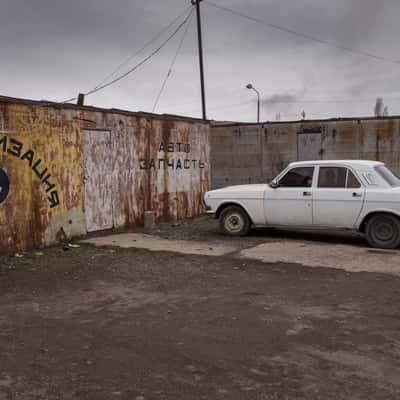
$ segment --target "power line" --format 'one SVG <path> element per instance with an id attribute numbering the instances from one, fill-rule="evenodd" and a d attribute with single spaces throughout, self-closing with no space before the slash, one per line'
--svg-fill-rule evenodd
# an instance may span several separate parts
<path id="1" fill-rule="evenodd" d="M 322 104 L 327 103 L 325 104 L 332 103 L 336 104 L 339 103 L 353 103 L 351 102 L 358 103 L 363 102 L 367 103 L 376 101 L 376 98 L 366 99 L 351 98 L 347 99 L 319 99 L 311 100 L 313 99 L 295 100 L 264 100 L 264 105 L 265 103 L 270 104 L 282 104 L 315 103 L 320 103 Z M 399 100 L 400 98 L 387 98 L 387 100 Z"/>
<path id="2" fill-rule="evenodd" d="M 99 85 L 84 94 L 86 96 L 93 94 L 102 90 L 116 83 L 125 78 L 134 72 L 144 64 L 152 58 L 164 48 L 176 35 L 188 21 L 190 16 L 192 15 L 192 6 L 190 6 L 191 10 L 184 20 L 178 26 L 166 40 L 162 42 L 162 44 L 141 61 L 133 67 L 128 70 L 128 71 L 107 83 L 105 83 L 99 86 Z M 78 98 L 75 97 L 62 102 L 65 103 L 73 101 Z"/>
<path id="3" fill-rule="evenodd" d="M 241 89 L 239 89 L 232 91 L 227 92 L 226 95 L 231 97 L 231 98 L 240 93 L 243 93 L 243 88 Z M 186 104 L 180 104 L 175 107 L 181 108 L 179 107 L 184 107 L 188 105 L 196 104 L 198 103 L 198 99 L 194 100 L 191 100 L 184 103 Z"/>
<path id="4" fill-rule="evenodd" d="M 337 100 L 333 99 L 327 100 L 323 99 L 313 100 L 309 99 L 299 100 L 275 100 L 267 101 L 267 103 L 271 105 L 276 104 L 310 104 L 314 103 L 319 104 L 327 104 L 331 103 L 335 104 L 344 103 L 354 103 L 354 104 L 362 102 L 367 103 L 373 103 L 377 98 L 365 99 L 359 99 L 355 98 L 353 99 L 339 99 Z M 249 101 L 234 103 L 229 103 L 224 105 L 220 105 L 214 106 L 209 108 L 210 111 L 225 110 L 249 105 L 254 103 L 253 99 Z M 199 111 L 193 109 L 189 111 L 182 111 L 186 114 L 190 114 Z M 387 98 L 388 101 L 391 100 L 395 101 L 400 99 L 400 98 Z"/>
<path id="5" fill-rule="evenodd" d="M 267 104 L 297 104 L 310 103 L 327 104 L 331 103 L 335 104 L 342 103 L 353 103 L 351 102 L 358 103 L 362 102 L 366 103 L 373 102 L 377 99 L 376 98 L 368 100 L 356 99 L 343 99 L 337 100 L 333 99 L 329 100 L 324 100 L 320 99 L 316 100 L 310 100 L 306 99 L 302 100 L 267 100 L 262 103 Z M 397 99 L 393 99 L 391 100 L 395 100 Z"/>
<path id="6" fill-rule="evenodd" d="M 228 104 L 221 106 L 217 106 L 211 107 L 208 109 L 213 110 L 217 110 L 233 108 L 246 105 L 254 104 L 254 101 L 252 100 L 244 102 Z"/>
<path id="7" fill-rule="evenodd" d="M 398 65 L 400 64 L 400 60 L 394 60 L 368 52 L 362 50 L 358 50 L 339 44 L 322 39 L 317 38 L 313 36 L 306 34 L 262 20 L 258 18 L 250 16 L 236 10 L 234 10 L 225 6 L 218 5 L 208 0 L 204 0 L 206 4 L 218 9 L 228 12 L 235 15 L 257 23 L 298 37 L 322 44 L 334 47 L 338 49 L 360 55 L 382 61 Z"/>
<path id="8" fill-rule="evenodd" d="M 254 103 L 251 99 L 250 101 L 235 103 L 233 103 L 211 107 L 208 108 L 210 111 L 226 109 L 229 109 L 242 106 L 249 105 Z M 182 111 L 186 114 L 190 114 L 199 111 L 196 109 L 192 109 L 189 111 Z"/>
<path id="9" fill-rule="evenodd" d="M 109 82 L 98 87 L 86 93 L 85 96 L 90 95 L 108 87 L 118 82 L 137 70 L 138 68 L 144 64 L 154 56 L 172 40 L 172 39 L 182 28 L 188 21 L 191 11 L 185 19 L 161 45 L 148 56 L 140 62 L 123 74 Z"/>
<path id="10" fill-rule="evenodd" d="M 96 88 L 102 85 L 106 82 L 118 72 L 122 67 L 128 63 L 133 59 L 144 51 L 148 47 L 152 44 L 158 39 L 176 23 L 181 18 L 187 13 L 189 9 L 193 8 L 192 6 L 188 6 L 164 28 L 141 48 L 135 53 L 127 58 L 120 64 L 109 74 L 94 88 Z"/>
<path id="11" fill-rule="evenodd" d="M 194 9 L 193 7 L 192 9 L 189 16 L 188 22 L 178 46 L 168 70 L 167 74 L 163 82 L 159 92 L 154 103 L 152 111 L 154 113 L 162 94 L 166 86 L 167 82 L 171 75 L 179 54 L 181 50 L 189 29 L 191 20 L 192 20 Z"/>

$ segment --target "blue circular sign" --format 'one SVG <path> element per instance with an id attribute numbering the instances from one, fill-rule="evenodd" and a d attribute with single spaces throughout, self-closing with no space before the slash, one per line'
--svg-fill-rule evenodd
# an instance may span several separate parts
<path id="1" fill-rule="evenodd" d="M 9 188 L 10 184 L 8 176 L 4 170 L 0 168 L 0 204 L 5 201 L 5 200 L 7 197 L 9 192 Z"/>

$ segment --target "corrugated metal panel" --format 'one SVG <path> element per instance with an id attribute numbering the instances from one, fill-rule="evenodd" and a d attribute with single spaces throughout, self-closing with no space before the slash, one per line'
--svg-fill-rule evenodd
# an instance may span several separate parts
<path id="1" fill-rule="evenodd" d="M 91 115 L 85 114 L 85 118 L 93 118 L 96 122 L 96 126 L 108 126 L 112 131 L 113 167 L 112 171 L 113 193 L 113 217 L 114 227 L 121 228 L 143 223 L 144 211 L 154 211 L 158 221 L 172 221 L 182 218 L 189 218 L 200 215 L 203 211 L 202 196 L 210 187 L 209 136 L 209 128 L 207 124 L 187 121 L 175 121 L 164 119 L 155 119 L 133 116 L 123 116 L 115 114 L 101 114 Z"/>
<path id="2" fill-rule="evenodd" d="M 89 168 L 94 181 L 87 184 L 86 210 L 89 230 L 113 227 L 120 228 L 142 223 L 145 210 L 155 211 L 158 221 L 173 221 L 180 218 L 197 216 L 203 212 L 202 195 L 210 188 L 209 125 L 202 122 L 180 118 L 175 119 L 123 112 L 74 107 L 48 106 L 40 103 L 19 101 L 14 104 L 8 100 L 0 105 L 0 168 L 3 172 L 0 187 L 5 187 L 5 179 L 9 179 L 9 192 L 2 201 L 0 191 L 0 252 L 18 251 L 49 244 L 65 236 L 83 235 L 88 230 L 84 210 L 85 189 L 84 180 L 84 159 L 90 159 Z M 109 145 L 102 141 L 97 142 L 91 134 L 84 147 L 85 131 L 102 130 L 110 132 Z M 103 184 L 107 189 L 102 195 L 98 190 Z M 96 153 L 101 147 L 102 155 Z M 103 219 L 106 213 L 109 220 Z"/>
<path id="3" fill-rule="evenodd" d="M 87 231 L 90 232 L 109 229 L 113 228 L 112 185 L 112 158 L 111 135 L 110 131 L 92 130 L 84 130 L 84 161 L 85 207 L 86 223 Z"/>
<path id="4" fill-rule="evenodd" d="M 82 172 L 82 146 L 79 126 L 68 113 L 59 112 L 57 116 L 52 115 L 46 109 L 29 107 L 22 105 L 3 104 L 0 108 L 0 167 L 7 173 L 10 183 L 9 194 L 0 206 L 0 251 L 4 252 L 27 249 L 44 245 L 49 242 L 49 237 L 54 239 L 62 227 L 66 233 L 76 235 L 84 232 L 83 219 Z"/>

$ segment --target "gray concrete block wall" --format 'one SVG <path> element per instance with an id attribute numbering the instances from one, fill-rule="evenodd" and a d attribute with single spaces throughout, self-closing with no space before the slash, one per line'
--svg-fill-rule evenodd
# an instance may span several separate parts
<path id="1" fill-rule="evenodd" d="M 389 117 L 387 118 L 346 119 L 334 120 L 266 123 L 258 125 L 234 124 L 216 125 L 211 127 L 211 161 L 212 165 L 211 176 L 213 188 L 237 184 L 260 183 L 268 182 L 272 179 L 285 167 L 291 162 L 299 160 L 298 151 L 298 134 L 310 132 L 321 132 L 321 151 L 314 158 L 329 159 L 362 159 L 379 160 L 384 162 L 400 174 L 400 117 Z"/>
<path id="2" fill-rule="evenodd" d="M 262 173 L 262 152 L 260 151 L 261 139 L 258 126 L 251 126 L 249 127 L 237 127 L 227 130 L 223 127 L 220 129 L 217 127 L 213 128 L 211 151 L 212 169 L 215 173 L 212 177 L 213 187 L 215 188 L 238 184 L 258 183 L 263 182 Z"/>

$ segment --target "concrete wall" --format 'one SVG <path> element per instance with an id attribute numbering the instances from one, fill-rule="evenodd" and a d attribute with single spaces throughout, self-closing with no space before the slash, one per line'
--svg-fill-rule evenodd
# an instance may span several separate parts
<path id="1" fill-rule="evenodd" d="M 145 210 L 154 210 L 158 221 L 170 221 L 197 216 L 203 212 L 202 195 L 210 188 L 210 166 L 209 125 L 197 120 L 92 108 L 27 101 L 0 97 L 0 253 L 20 251 L 54 243 L 65 234 L 69 237 L 87 233 L 87 210 L 85 206 L 85 162 L 84 139 L 86 132 L 97 130 L 109 131 L 111 136 L 109 152 L 112 160 L 109 173 L 111 178 L 108 182 L 100 176 L 99 187 L 109 182 L 112 199 L 112 227 L 119 228 L 142 224 Z M 93 214 L 101 211 L 94 206 Z"/>
<path id="2" fill-rule="evenodd" d="M 304 150 L 308 155 L 307 159 L 366 159 L 383 161 L 400 174 L 400 117 L 389 117 L 376 119 L 349 119 L 318 121 L 311 121 L 268 123 L 257 125 L 233 124 L 223 124 L 211 126 L 211 139 L 212 187 L 216 188 L 234 184 L 263 183 L 268 182 L 280 172 L 288 163 L 304 159 Z M 305 139 L 317 137 L 320 142 L 313 146 L 311 142 L 302 143 Z"/>

